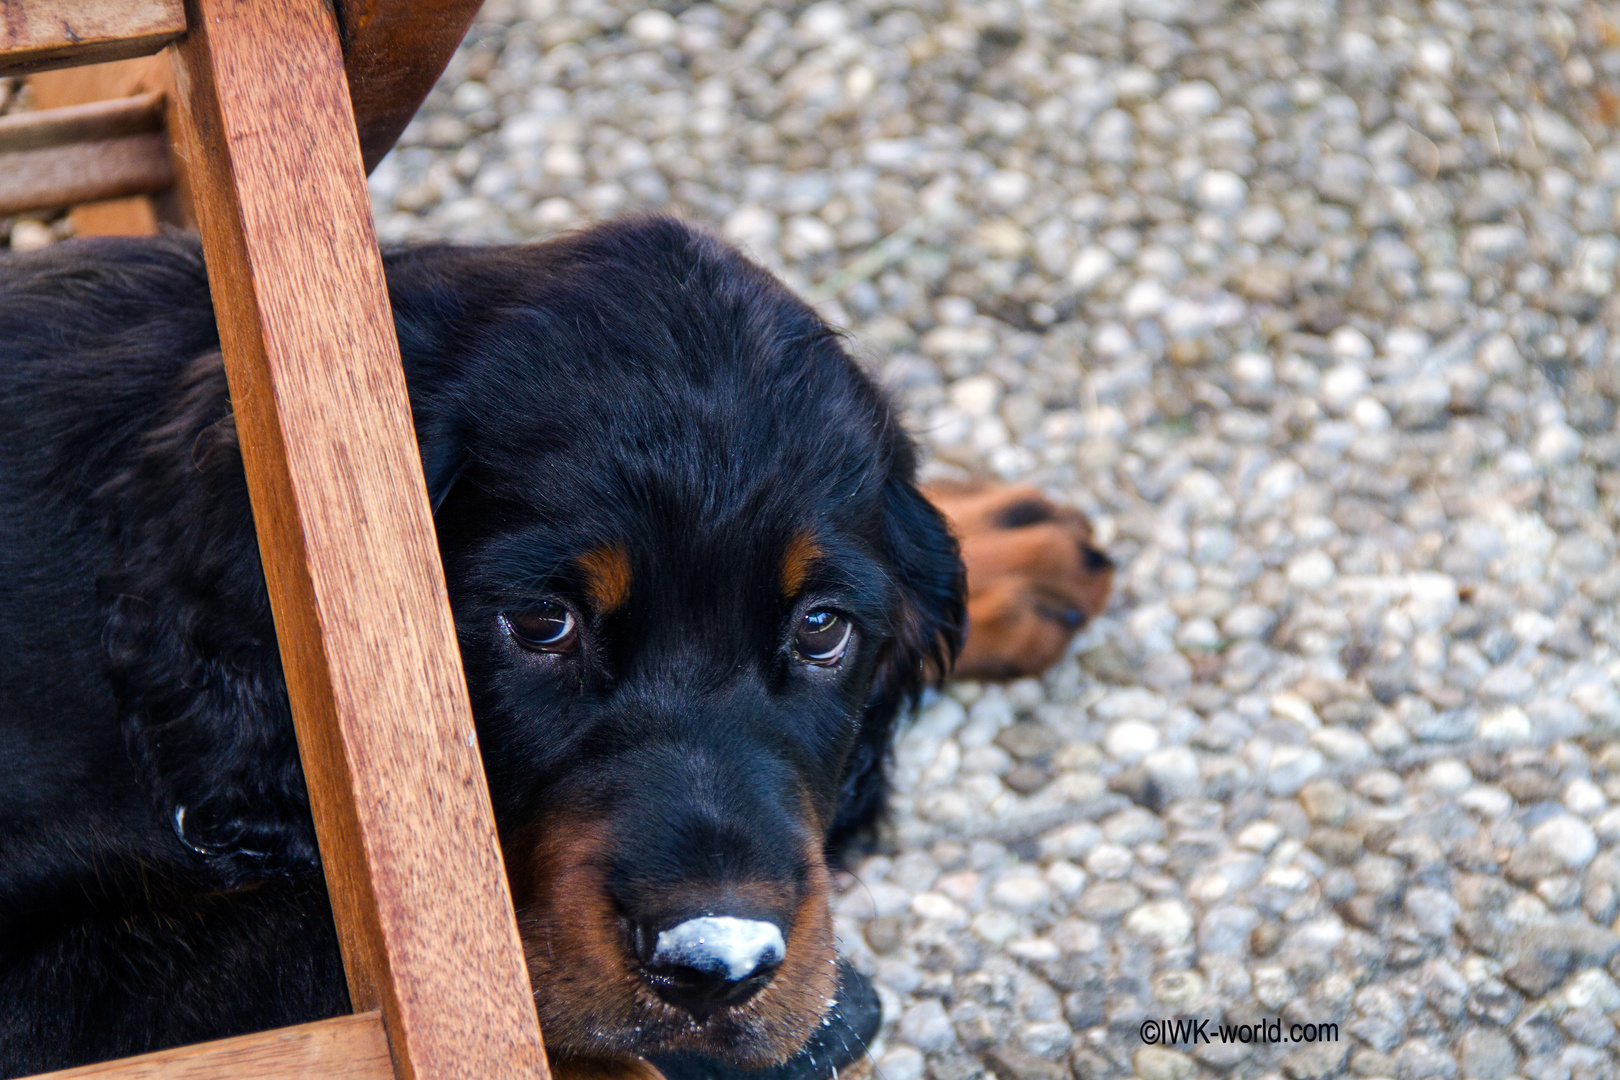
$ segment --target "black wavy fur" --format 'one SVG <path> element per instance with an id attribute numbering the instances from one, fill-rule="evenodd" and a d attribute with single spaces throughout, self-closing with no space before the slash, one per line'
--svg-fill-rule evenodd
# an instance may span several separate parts
<path id="1" fill-rule="evenodd" d="M 320 872 L 201 257 L 191 241 L 78 241 L 0 260 L 0 764 L 0 1077 L 25 1074 L 335 1015 L 348 1004 Z M 574 544 L 612 533 L 655 569 L 664 549 L 685 574 L 658 603 L 697 605 L 805 526 L 848 572 L 837 582 L 859 617 L 863 657 L 836 691 L 798 685 L 769 651 L 756 657 L 765 688 L 823 727 L 781 735 L 792 775 L 821 792 L 834 855 L 867 837 L 885 802 L 884 761 L 898 715 L 959 647 L 963 616 L 961 563 L 939 516 L 913 487 L 914 451 L 883 398 L 812 311 L 731 249 L 666 218 L 615 223 L 540 246 L 484 249 L 420 248 L 386 257 L 391 297 L 496 814 L 503 835 L 535 819 L 597 744 L 557 731 L 599 706 L 653 636 L 657 604 L 622 625 L 590 627 L 603 643 L 594 668 L 519 687 L 508 644 L 488 631 L 502 597 L 557 575 Z M 751 592 L 727 604 L 751 612 L 749 626 L 715 623 L 683 648 L 717 695 L 748 667 L 724 642 L 781 635 Z"/>

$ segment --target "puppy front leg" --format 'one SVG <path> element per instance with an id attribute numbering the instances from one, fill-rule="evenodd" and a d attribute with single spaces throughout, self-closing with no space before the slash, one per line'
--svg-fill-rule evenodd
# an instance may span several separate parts
<path id="1" fill-rule="evenodd" d="M 1093 545 L 1090 523 L 1079 511 L 1055 505 L 1034 488 L 977 481 L 966 483 L 939 482 L 923 488 L 925 496 L 944 514 L 960 544 L 967 575 L 968 635 L 952 674 L 961 678 L 1001 680 L 1039 674 L 1062 656 L 1073 636 L 1106 607 L 1115 567 L 1111 559 Z"/>
<path id="2" fill-rule="evenodd" d="M 636 1057 L 604 1058 L 554 1057 L 550 1060 L 552 1080 L 665 1080 L 664 1074 L 645 1059 Z"/>

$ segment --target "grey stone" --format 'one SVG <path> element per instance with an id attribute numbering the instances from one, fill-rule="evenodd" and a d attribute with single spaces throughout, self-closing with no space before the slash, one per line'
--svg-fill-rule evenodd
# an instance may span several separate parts
<path id="1" fill-rule="evenodd" d="M 1504 1080 L 1515 1073 L 1519 1059 L 1518 1052 L 1507 1035 L 1498 1029 L 1485 1027 L 1470 1027 L 1458 1040 L 1458 1059 L 1462 1076 L 1468 1080 Z"/>
<path id="2" fill-rule="evenodd" d="M 1330 154 L 1323 159 L 1316 177 L 1316 187 L 1323 198 L 1351 205 L 1358 205 L 1364 196 L 1371 176 L 1371 170 L 1363 158 L 1347 154 Z"/>
<path id="3" fill-rule="evenodd" d="M 1063 745 L 1063 741 L 1057 733 L 1045 725 L 1030 721 L 1021 721 L 1004 728 L 993 741 L 1021 762 L 1050 756 Z"/>
<path id="4" fill-rule="evenodd" d="M 1420 931 L 1431 936 L 1444 938 L 1449 936 L 1461 910 L 1456 900 L 1447 892 L 1431 888 L 1419 887 L 1407 890 L 1404 899 L 1405 908 Z"/>
<path id="5" fill-rule="evenodd" d="M 1343 1064 L 1350 1054 L 1350 1047 L 1347 1041 L 1322 1041 L 1301 1046 L 1284 1055 L 1281 1062 L 1284 1073 L 1294 1080 L 1316 1080 L 1333 1075 Z"/>
<path id="6" fill-rule="evenodd" d="M 910 1006 L 900 1018 L 896 1030 L 899 1037 L 908 1044 L 926 1052 L 942 1051 L 955 1043 L 955 1036 L 953 1027 L 941 1003 L 933 999 L 923 999 Z"/>
<path id="7" fill-rule="evenodd" d="M 1541 1007 L 1534 1007 L 1521 1014 L 1510 1029 L 1512 1037 L 1523 1053 L 1531 1057 L 1548 1055 L 1556 1052 L 1564 1046 L 1565 1041 L 1556 1024 L 1557 1010 Z M 1530 1063 L 1526 1062 L 1524 1067 L 1529 1068 Z"/>
<path id="8" fill-rule="evenodd" d="M 1009 1080 L 1066 1080 L 1068 1073 L 1061 1064 L 1031 1053 L 1016 1046 L 998 1046 L 989 1048 L 985 1059 L 998 1077 L 1005 1077 Z"/>
<path id="9" fill-rule="evenodd" d="M 1616 1028 L 1605 1014 L 1589 1006 L 1571 1010 L 1561 1018 L 1560 1025 L 1571 1038 L 1587 1046 L 1605 1048 L 1613 1046 L 1616 1040 Z"/>
<path id="10" fill-rule="evenodd" d="M 1503 970 L 1503 977 L 1510 983 L 1531 997 L 1537 997 L 1550 990 L 1561 982 L 1570 969 L 1570 957 L 1568 951 L 1554 947 L 1538 948 L 1532 947 L 1525 950 L 1517 961 Z"/>
<path id="11" fill-rule="evenodd" d="M 1444 1049 L 1425 1039 L 1410 1039 L 1399 1047 L 1396 1056 L 1399 1080 L 1449 1080 L 1457 1075 L 1458 1067 L 1456 1060 Z"/>
<path id="12" fill-rule="evenodd" d="M 1087 918 L 1105 922 L 1117 920 L 1136 907 L 1142 900 L 1141 891 L 1126 882 L 1102 881 L 1087 887 L 1080 895 L 1075 904 L 1076 911 Z"/>
<path id="13" fill-rule="evenodd" d="M 1322 825 L 1336 826 L 1342 823 L 1348 815 L 1350 808 L 1349 798 L 1342 785 L 1331 779 L 1319 779 L 1304 785 L 1298 793 L 1298 798 L 1312 822 Z"/>

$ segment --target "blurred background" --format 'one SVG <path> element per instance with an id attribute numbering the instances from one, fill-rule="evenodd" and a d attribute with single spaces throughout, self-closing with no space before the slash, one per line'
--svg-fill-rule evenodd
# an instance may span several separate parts
<path id="1" fill-rule="evenodd" d="M 957 682 L 930 700 L 897 749 L 897 809 L 882 851 L 857 864 L 835 910 L 843 951 L 880 986 L 888 1019 L 876 1052 L 880 1080 L 1185 1080 L 1205 1076 L 1427 1080 L 1620 1080 L 1620 691 L 1616 304 L 1620 8 L 1595 4 L 1147 0 L 637 4 L 566 0 L 491 0 L 425 107 L 371 181 L 384 241 L 530 242 L 627 211 L 669 211 L 723 233 L 812 299 L 895 395 L 935 474 L 1028 481 L 1089 515 L 1121 570 L 1114 604 L 1047 676 L 1002 686 Z M 1331 1039 L 1277 1044 L 1145 1044 L 1142 1021 L 1180 1017 L 1336 1023 Z M 51 217 L 0 222 L 13 249 L 59 242 L 72 226 Z M 29 90 L 3 83 L 0 111 L 29 109 Z"/>

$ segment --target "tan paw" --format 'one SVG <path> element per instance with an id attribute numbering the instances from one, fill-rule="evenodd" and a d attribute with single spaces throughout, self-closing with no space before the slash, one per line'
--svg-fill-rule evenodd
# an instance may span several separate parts
<path id="1" fill-rule="evenodd" d="M 967 571 L 969 627 L 966 643 L 953 672 L 954 677 L 997 680 L 1038 674 L 1060 657 L 1076 633 L 1107 605 L 1115 564 L 1093 545 L 1090 524 L 1080 512 L 1055 505 L 1033 488 L 978 481 L 967 483 L 940 482 L 924 487 L 924 494 L 945 515 L 959 541 Z"/>
<path id="2" fill-rule="evenodd" d="M 602 1058 L 554 1057 L 549 1061 L 552 1080 L 665 1080 L 664 1074 L 649 1062 L 639 1057 Z"/>

